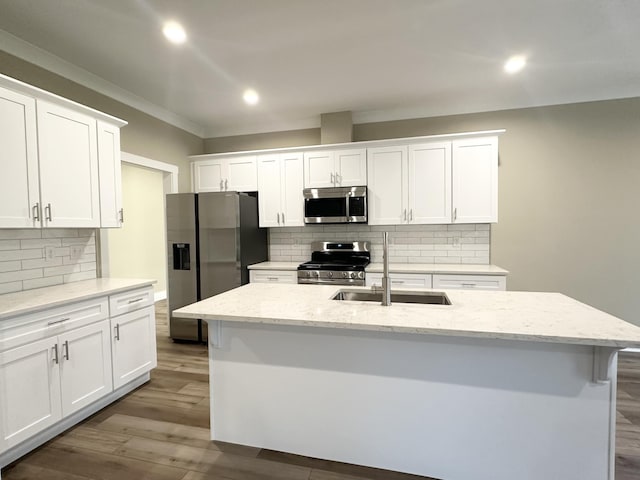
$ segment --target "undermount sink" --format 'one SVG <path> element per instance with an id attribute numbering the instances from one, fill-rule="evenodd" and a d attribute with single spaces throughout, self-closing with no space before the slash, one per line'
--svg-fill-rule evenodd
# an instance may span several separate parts
<path id="1" fill-rule="evenodd" d="M 419 304 L 442 305 L 451 305 L 451 302 L 444 292 L 419 292 L 391 291 L 391 303 L 408 303 Z M 344 289 L 339 291 L 330 299 L 334 300 L 347 301 L 382 302 L 382 291 L 349 290 Z"/>

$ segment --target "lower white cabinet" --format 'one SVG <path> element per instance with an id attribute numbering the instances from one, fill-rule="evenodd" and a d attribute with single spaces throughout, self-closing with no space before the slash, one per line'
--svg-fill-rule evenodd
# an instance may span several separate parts
<path id="1" fill-rule="evenodd" d="M 506 290 L 506 276 L 502 275 L 465 275 L 443 274 L 433 274 L 433 288 L 450 289 L 467 289 L 490 290 Z"/>
<path id="2" fill-rule="evenodd" d="M 152 287 L 127 290 L 117 294 L 55 307 L 5 320 L 0 323 L 0 467 L 72 425 L 69 419 L 74 413 L 75 422 L 101 408 L 99 402 L 104 406 L 144 381 L 144 376 L 157 365 L 154 308 L 152 304 Z M 118 392 L 113 391 L 127 384 L 133 385 Z M 110 318 L 108 304 L 112 310 Z"/>
<path id="3" fill-rule="evenodd" d="M 416 274 L 408 273 L 404 274 L 390 273 L 391 286 L 397 288 L 407 287 L 408 288 L 432 288 L 432 274 Z M 382 273 L 367 273 L 365 282 L 367 286 L 374 286 L 372 285 L 381 286 L 382 284 Z"/>
<path id="4" fill-rule="evenodd" d="M 31 343 L 0 353 L 0 435 L 0 453 L 34 435 L 62 419 L 62 406 L 59 364 L 55 361 L 58 342 L 57 337 L 53 337 Z"/>
<path id="5" fill-rule="evenodd" d="M 297 270 L 292 271 L 276 270 L 250 270 L 250 283 L 287 283 L 292 284 L 297 283 Z"/>
<path id="6" fill-rule="evenodd" d="M 133 312 L 120 315 L 111 319 L 112 334 L 113 373 L 114 388 L 118 388 L 144 373 L 149 371 L 157 366 L 154 306 L 149 306 Z"/>

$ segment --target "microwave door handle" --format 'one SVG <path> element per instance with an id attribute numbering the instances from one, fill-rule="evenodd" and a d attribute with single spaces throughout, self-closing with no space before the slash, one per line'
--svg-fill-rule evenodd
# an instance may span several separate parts
<path id="1" fill-rule="evenodd" d="M 346 217 L 348 223 L 350 220 L 350 198 L 348 195 L 346 198 Z"/>

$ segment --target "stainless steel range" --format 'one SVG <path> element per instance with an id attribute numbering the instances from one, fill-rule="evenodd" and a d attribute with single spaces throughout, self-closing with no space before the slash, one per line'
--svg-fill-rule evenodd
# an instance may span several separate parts
<path id="1" fill-rule="evenodd" d="M 311 246 L 313 251 L 311 261 L 298 265 L 298 284 L 324 284 L 365 286 L 365 268 L 370 262 L 369 242 L 313 242 Z"/>

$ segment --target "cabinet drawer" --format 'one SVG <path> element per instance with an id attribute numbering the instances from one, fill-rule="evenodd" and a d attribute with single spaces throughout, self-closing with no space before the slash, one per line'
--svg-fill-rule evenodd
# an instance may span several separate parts
<path id="1" fill-rule="evenodd" d="M 250 283 L 297 283 L 297 271 L 284 271 L 262 270 L 250 270 Z"/>
<path id="2" fill-rule="evenodd" d="M 433 288 L 452 289 L 467 289 L 490 290 L 506 290 L 506 276 L 500 275 L 455 275 L 433 274 Z"/>
<path id="3" fill-rule="evenodd" d="M 431 274 L 402 274 L 390 273 L 391 287 L 398 288 L 406 287 L 409 288 L 432 288 L 432 278 Z M 366 286 L 381 286 L 382 282 L 382 273 L 366 273 Z"/>
<path id="4" fill-rule="evenodd" d="M 94 323 L 108 318 L 108 302 L 106 297 L 74 303 L 59 307 L 51 308 L 38 312 L 19 316 L 0 323 L 0 351 L 4 350 L 66 332 L 70 330 Z"/>
<path id="5" fill-rule="evenodd" d="M 137 310 L 154 304 L 154 293 L 152 287 L 144 287 L 142 288 L 128 291 L 112 295 L 109 298 L 109 307 L 111 317 Z"/>

